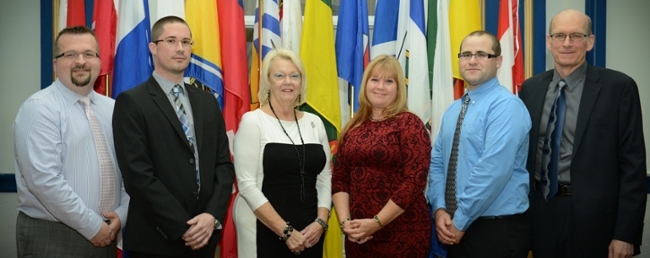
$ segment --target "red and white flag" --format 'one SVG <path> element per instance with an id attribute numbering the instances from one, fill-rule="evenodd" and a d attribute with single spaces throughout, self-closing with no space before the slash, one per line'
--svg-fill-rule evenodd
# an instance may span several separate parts
<path id="1" fill-rule="evenodd" d="M 523 49 L 521 45 L 521 33 L 518 15 L 518 0 L 500 0 L 500 7 L 498 25 L 498 37 L 501 45 L 503 60 L 497 75 L 500 83 L 515 94 L 519 91 L 524 80 Z"/>

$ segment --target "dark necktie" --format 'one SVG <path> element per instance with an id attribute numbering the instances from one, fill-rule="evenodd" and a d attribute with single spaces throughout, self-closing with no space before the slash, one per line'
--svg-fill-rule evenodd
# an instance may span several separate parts
<path id="1" fill-rule="evenodd" d="M 464 117 L 469 104 L 470 98 L 468 94 L 464 95 L 464 99 L 460 113 L 458 117 L 457 123 L 453 139 L 451 152 L 449 160 L 446 183 L 445 198 L 447 212 L 451 215 L 452 219 L 457 208 L 456 187 L 456 177 L 458 157 L 458 149 L 460 134 Z"/>
<path id="2" fill-rule="evenodd" d="M 541 180 L 542 184 L 542 192 L 546 200 L 548 201 L 556 195 L 558 190 L 558 169 L 560 149 L 564 120 L 565 120 L 566 106 L 566 101 L 564 91 L 566 83 L 563 79 L 557 83 L 558 93 L 551 110 L 547 127 L 544 147 L 543 152 L 543 163 Z"/>
<path id="3" fill-rule="evenodd" d="M 185 134 L 188 141 L 190 147 L 194 155 L 195 160 L 197 159 L 196 154 L 194 150 L 194 142 L 193 137 L 191 133 L 191 130 L 184 107 L 180 99 L 180 91 L 183 89 L 177 84 L 172 88 L 172 92 L 174 97 L 175 111 L 181 123 L 182 128 Z M 200 175 L 197 167 L 196 172 L 196 181 L 200 191 Z"/>

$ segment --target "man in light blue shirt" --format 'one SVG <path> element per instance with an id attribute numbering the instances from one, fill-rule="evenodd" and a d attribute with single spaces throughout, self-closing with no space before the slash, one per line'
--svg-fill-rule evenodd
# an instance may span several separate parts
<path id="1" fill-rule="evenodd" d="M 53 65 L 57 78 L 50 86 L 30 96 L 23 104 L 18 112 L 13 126 L 15 145 L 15 172 L 19 202 L 19 213 L 16 224 L 17 257 L 116 257 L 117 236 L 126 219 L 129 198 L 124 189 L 115 154 L 111 121 L 115 101 L 92 90 L 100 70 L 99 47 L 94 33 L 86 26 L 67 27 L 61 31 L 55 41 Z"/>
<path id="2" fill-rule="evenodd" d="M 459 66 L 462 77 L 468 84 L 467 90 L 461 99 L 453 102 L 444 114 L 440 130 L 434 145 L 430 164 L 428 198 L 433 208 L 437 239 L 448 247 L 448 257 L 526 257 L 528 252 L 530 233 L 528 222 L 523 214 L 528 208 L 529 177 L 525 167 L 527 158 L 528 138 L 531 122 L 527 109 L 519 99 L 499 83 L 496 75 L 502 61 L 500 45 L 495 36 L 485 31 L 476 31 L 469 34 L 462 42 L 459 55 Z M 462 123 L 454 145 L 456 129 L 459 118 Z M 456 155 L 451 155 L 456 144 Z M 450 175 L 452 180 L 446 181 Z M 461 114 L 463 107 L 465 112 Z"/>

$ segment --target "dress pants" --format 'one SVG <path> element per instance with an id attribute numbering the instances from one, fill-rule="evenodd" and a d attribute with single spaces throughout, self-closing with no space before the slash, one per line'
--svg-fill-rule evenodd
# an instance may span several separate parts
<path id="1" fill-rule="evenodd" d="M 526 258 L 528 254 L 530 241 L 530 228 L 528 219 L 522 215 L 521 216 L 501 218 L 479 218 L 471 224 L 458 244 L 448 246 L 448 258 L 473 258 L 477 257 L 486 258 L 503 258 L 507 257 L 518 258 Z"/>
<path id="2" fill-rule="evenodd" d="M 578 258 L 583 257 L 577 239 L 574 218 L 573 205 L 571 196 L 554 196 L 548 203 L 544 198 L 541 192 L 535 190 L 531 192 L 531 207 L 529 210 L 529 216 L 531 219 L 531 226 L 533 230 L 532 245 L 531 249 L 535 258 Z"/>
<path id="3" fill-rule="evenodd" d="M 80 234 L 63 223 L 33 218 L 19 211 L 16 224 L 16 235 L 17 253 L 19 258 L 28 257 L 41 258 L 116 258 L 116 242 L 114 241 L 111 245 L 104 247 L 96 247 L 88 240 Z"/>

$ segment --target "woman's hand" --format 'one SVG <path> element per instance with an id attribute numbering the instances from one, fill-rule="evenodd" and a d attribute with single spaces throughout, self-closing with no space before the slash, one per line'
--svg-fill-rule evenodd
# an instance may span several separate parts
<path id="1" fill-rule="evenodd" d="M 324 229 L 319 223 L 315 222 L 309 224 L 306 228 L 300 231 L 300 233 L 306 238 L 304 245 L 306 248 L 310 248 L 318 243 L 322 234 L 324 233 Z"/>

